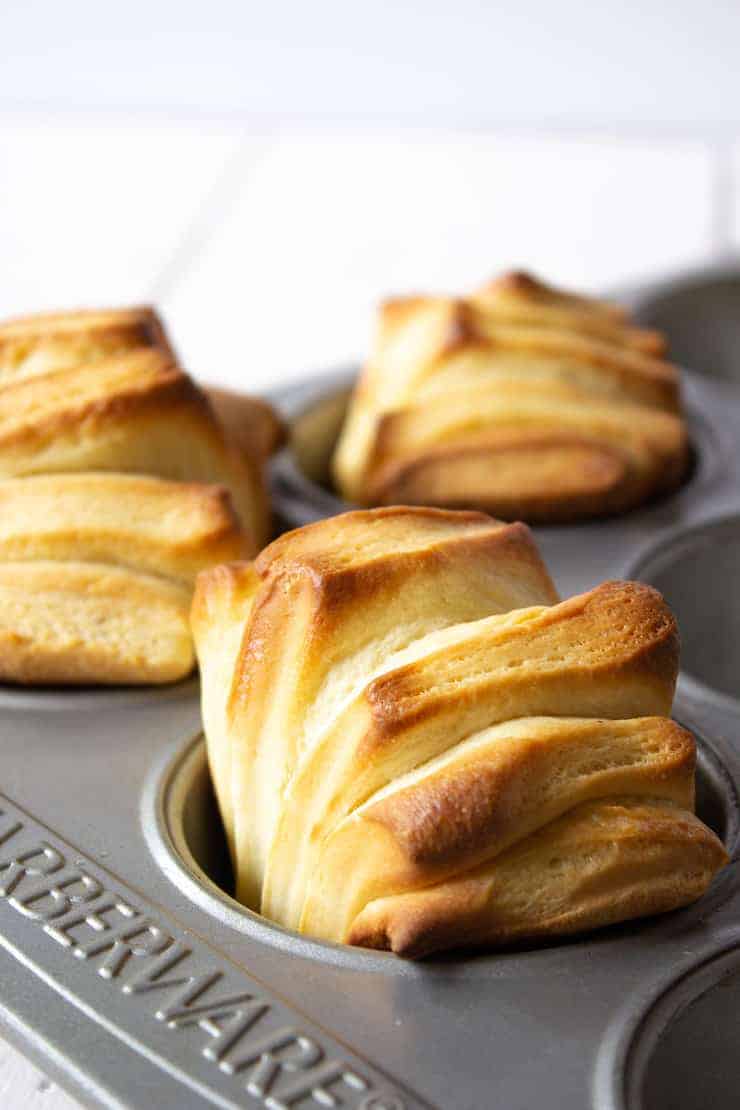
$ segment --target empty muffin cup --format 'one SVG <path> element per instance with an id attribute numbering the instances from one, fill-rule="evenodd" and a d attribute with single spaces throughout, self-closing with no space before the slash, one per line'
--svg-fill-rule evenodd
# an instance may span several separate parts
<path id="1" fill-rule="evenodd" d="M 740 641 L 740 516 L 733 516 L 686 531 L 659 546 L 641 560 L 633 572 L 635 576 L 657 587 L 665 597 L 677 617 L 682 639 L 682 668 L 688 676 L 724 696 L 740 701 L 740 676 L 737 664 L 737 646 Z"/>
<path id="2" fill-rule="evenodd" d="M 737 1051 L 737 1015 L 740 1008 L 740 943 L 736 942 L 727 949 L 677 980 L 657 999 L 636 1031 L 626 1062 L 626 1110 L 703 1110 L 710 1106 L 715 1110 L 734 1110 L 740 1085 L 740 1056 Z"/>

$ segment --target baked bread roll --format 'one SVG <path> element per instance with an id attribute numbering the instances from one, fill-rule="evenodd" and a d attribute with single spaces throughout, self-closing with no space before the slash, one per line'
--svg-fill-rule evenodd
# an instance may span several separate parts
<path id="1" fill-rule="evenodd" d="M 184 677 L 195 663 L 187 616 L 196 574 L 209 565 L 252 556 L 267 539 L 270 523 L 262 463 L 280 438 L 280 423 L 267 403 L 216 390 L 213 403 L 178 366 L 161 321 L 150 307 L 119 310 L 40 315 L 0 325 L 0 565 L 5 609 L 0 620 L 0 680 L 31 683 L 158 683 Z"/>
<path id="2" fill-rule="evenodd" d="M 176 482 L 138 475 L 73 472 L 0 481 L 0 680 L 20 683 L 67 684 L 161 683 L 183 678 L 195 665 L 188 619 L 194 581 L 198 571 L 223 559 L 241 558 L 251 553 L 251 546 L 237 518 L 225 488 Z"/>
<path id="3" fill-rule="evenodd" d="M 235 869 L 238 899 L 281 924 L 323 939 L 374 946 L 414 956 L 465 943 L 492 943 L 566 932 L 684 905 L 701 894 L 726 857 L 718 838 L 692 816 L 695 749 L 691 735 L 668 719 L 679 663 L 675 621 L 656 590 L 633 583 L 609 583 L 560 603 L 525 525 L 505 525 L 479 514 L 405 507 L 348 513 L 286 534 L 255 561 L 214 568 L 199 575 L 191 618 L 201 671 L 203 715 L 211 770 Z"/>
<path id="4" fill-rule="evenodd" d="M 658 357 L 664 348 L 661 336 L 631 326 L 618 308 L 556 291 L 521 274 L 505 276 L 468 298 L 418 297 L 386 302 L 381 308 L 375 345 L 352 400 L 334 459 L 335 482 L 346 499 L 361 504 L 413 503 L 480 508 L 506 519 L 520 518 L 535 522 L 578 520 L 590 516 L 622 512 L 679 484 L 687 469 L 689 449 L 676 368 Z"/>
<path id="5" fill-rule="evenodd" d="M 228 488 L 239 517 L 256 551 L 266 540 L 269 528 L 269 515 L 260 459 L 237 448 L 226 436 L 201 389 L 162 350 L 143 348 L 72 368 L 25 378 L 0 389 L 0 478 L 47 473 L 102 471 L 141 473 L 170 479 L 221 484 Z"/>
<path id="6" fill-rule="evenodd" d="M 503 526 L 479 514 L 452 515 L 434 510 L 388 509 L 325 520 L 278 538 L 254 563 L 217 568 L 199 578 L 191 616 L 197 645 L 216 644 L 198 650 L 210 757 L 227 833 L 241 855 L 240 890 L 245 902 L 258 904 L 269 840 L 278 814 L 280 793 L 303 746 L 321 731 L 324 706 L 329 713 L 390 653 L 397 652 L 425 634 L 488 612 L 506 612 L 533 599 L 545 604 L 555 599 L 555 590 L 524 525 Z M 219 773 L 237 731 L 245 754 L 227 775 Z M 256 595 L 261 601 L 254 613 L 252 646 L 240 652 L 246 615 Z M 446 599 L 446 605 L 431 604 L 430 589 Z M 258 640 L 264 644 L 265 657 L 254 651 Z M 221 702 L 229 724 L 214 710 Z M 275 626 L 284 629 L 285 637 L 272 635 Z"/>

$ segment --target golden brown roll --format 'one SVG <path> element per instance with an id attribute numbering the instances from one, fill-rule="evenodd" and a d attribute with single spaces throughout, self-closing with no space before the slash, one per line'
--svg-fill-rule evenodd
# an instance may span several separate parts
<path id="1" fill-rule="evenodd" d="M 527 324 L 589 335 L 652 355 L 659 356 L 666 354 L 666 341 L 661 332 L 631 325 L 626 310 L 615 304 L 557 289 L 542 282 L 530 274 L 514 270 L 487 283 L 473 294 L 472 302 L 489 310 L 491 318 L 500 323 Z"/>
<path id="2" fill-rule="evenodd" d="M 363 504 L 411 503 L 480 508 L 506 519 L 521 518 L 536 522 L 575 520 L 595 515 L 619 513 L 679 484 L 688 464 L 688 443 L 676 368 L 661 359 L 662 337 L 632 326 L 614 306 L 554 290 L 523 274 L 512 274 L 492 283 L 468 298 L 416 297 L 386 302 L 381 308 L 375 345 L 352 400 L 334 459 L 335 483 L 348 500 Z"/>
<path id="3" fill-rule="evenodd" d="M 199 578 L 193 608 L 193 629 L 198 645 L 214 634 L 215 649 L 199 650 L 205 721 L 214 720 L 214 705 L 220 704 L 233 726 L 214 722 L 208 729 L 209 752 L 228 834 L 241 845 L 240 887 L 246 901 L 257 902 L 272 823 L 277 818 L 278 796 L 304 743 L 322 726 L 323 705 L 330 711 L 389 654 L 403 649 L 426 633 L 488 613 L 501 613 L 533 601 L 546 604 L 555 598 L 554 588 L 524 525 L 503 526 L 479 514 L 451 514 L 433 510 L 387 509 L 326 520 L 280 537 L 252 564 L 221 567 Z M 234 765 L 234 807 L 216 769 L 237 731 L 245 757 Z M 259 598 L 251 626 L 252 647 L 239 652 L 246 614 Z M 430 589 L 447 600 L 444 606 L 432 603 Z M 224 675 L 232 672 L 228 700 Z"/>
<path id="4" fill-rule="evenodd" d="M 700 895 L 726 857 L 720 841 L 693 816 L 694 740 L 668 718 L 679 664 L 675 621 L 656 590 L 633 583 L 610 583 L 560 603 L 525 525 L 505 525 L 479 514 L 402 507 L 350 513 L 289 533 L 268 547 L 255 562 L 218 567 L 199 575 L 192 613 L 210 765 L 237 875 L 237 897 L 279 923 L 323 939 L 368 945 L 416 955 L 465 943 L 493 943 L 565 932 L 683 905 Z"/>
<path id="5" fill-rule="evenodd" d="M 199 571 L 223 559 L 243 558 L 252 549 L 224 487 L 173 482 L 147 476 L 107 473 L 44 475 L 0 481 L 0 681 L 39 684 L 78 684 L 161 683 L 183 678 L 195 665 L 188 618 L 194 580 Z"/>
<path id="6" fill-rule="evenodd" d="M 279 437 L 280 422 L 267 403 L 217 390 L 212 402 L 178 366 L 160 318 L 150 307 L 40 315 L 0 325 L 0 566 L 4 611 L 0 620 L 0 680 L 31 683 L 157 683 L 181 678 L 195 665 L 188 616 L 195 576 L 207 566 L 253 556 L 269 535 L 270 517 L 262 464 Z"/>

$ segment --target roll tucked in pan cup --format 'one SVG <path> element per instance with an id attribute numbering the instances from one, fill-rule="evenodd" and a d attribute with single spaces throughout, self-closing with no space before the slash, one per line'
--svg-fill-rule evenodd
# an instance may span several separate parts
<path id="1" fill-rule="evenodd" d="M 678 638 L 674 619 L 657 591 L 637 583 L 611 582 L 560 603 L 527 528 L 470 512 L 391 507 L 350 513 L 284 534 L 251 563 L 234 563 L 206 570 L 198 577 L 191 618 L 201 672 L 203 717 L 211 772 L 233 861 L 238 899 L 280 924 L 324 940 L 374 947 L 413 957 L 463 945 L 492 945 L 561 935 L 682 906 L 699 897 L 727 858 L 720 842 L 694 815 L 694 738 L 669 718 L 678 665 Z"/>
<path id="2" fill-rule="evenodd" d="M 369 505 L 400 503 L 479 508 L 505 519 L 523 519 L 533 522 L 563 522 L 622 512 L 678 485 L 687 471 L 689 449 L 677 369 L 663 359 L 665 344 L 660 334 L 635 327 L 616 306 L 555 290 L 524 274 L 508 274 L 466 298 L 412 297 L 388 301 L 381 306 L 374 346 L 351 401 L 333 464 L 337 488 L 351 502 Z"/>
<path id="3" fill-rule="evenodd" d="M 177 365 L 161 322 L 151 308 L 38 316 L 0 325 L 0 680 L 30 683 L 160 683 L 183 677 L 195 666 L 188 616 L 196 573 L 214 563 L 253 556 L 268 537 L 270 521 L 262 464 L 279 435 L 279 424 L 268 405 L 250 398 L 219 393 L 215 404 L 229 410 L 231 428 L 218 418 L 209 399 Z"/>

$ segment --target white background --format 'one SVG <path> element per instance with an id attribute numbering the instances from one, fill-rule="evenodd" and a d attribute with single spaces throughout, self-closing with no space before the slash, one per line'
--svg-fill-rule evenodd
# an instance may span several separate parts
<path id="1" fill-rule="evenodd" d="M 103 3 L 5 0 L 0 13 L 0 316 L 47 308 L 153 300 L 163 308 L 188 369 L 204 378 L 254 389 L 360 356 L 366 346 L 373 304 L 385 293 L 429 289 L 463 290 L 509 265 L 534 266 L 553 279 L 597 290 L 709 260 L 740 244 L 740 6 L 736 0 L 617 2 L 478 0 L 354 3 L 348 0 L 199 1 Z"/>
<path id="2" fill-rule="evenodd" d="M 0 21 L 0 317 L 39 309 L 153 300 L 163 309 L 188 369 L 208 380 L 255 389 L 363 355 L 374 301 L 390 292 L 433 289 L 463 290 L 507 266 L 532 266 L 550 278 L 596 290 L 707 261 L 740 248 L 740 4 L 735 0 L 589 0 L 469 0 L 354 3 L 350 0 L 176 0 L 96 0 L 2 0 Z M 0 1044 L 0 1106 L 55 1109 L 67 1100 Z"/>

